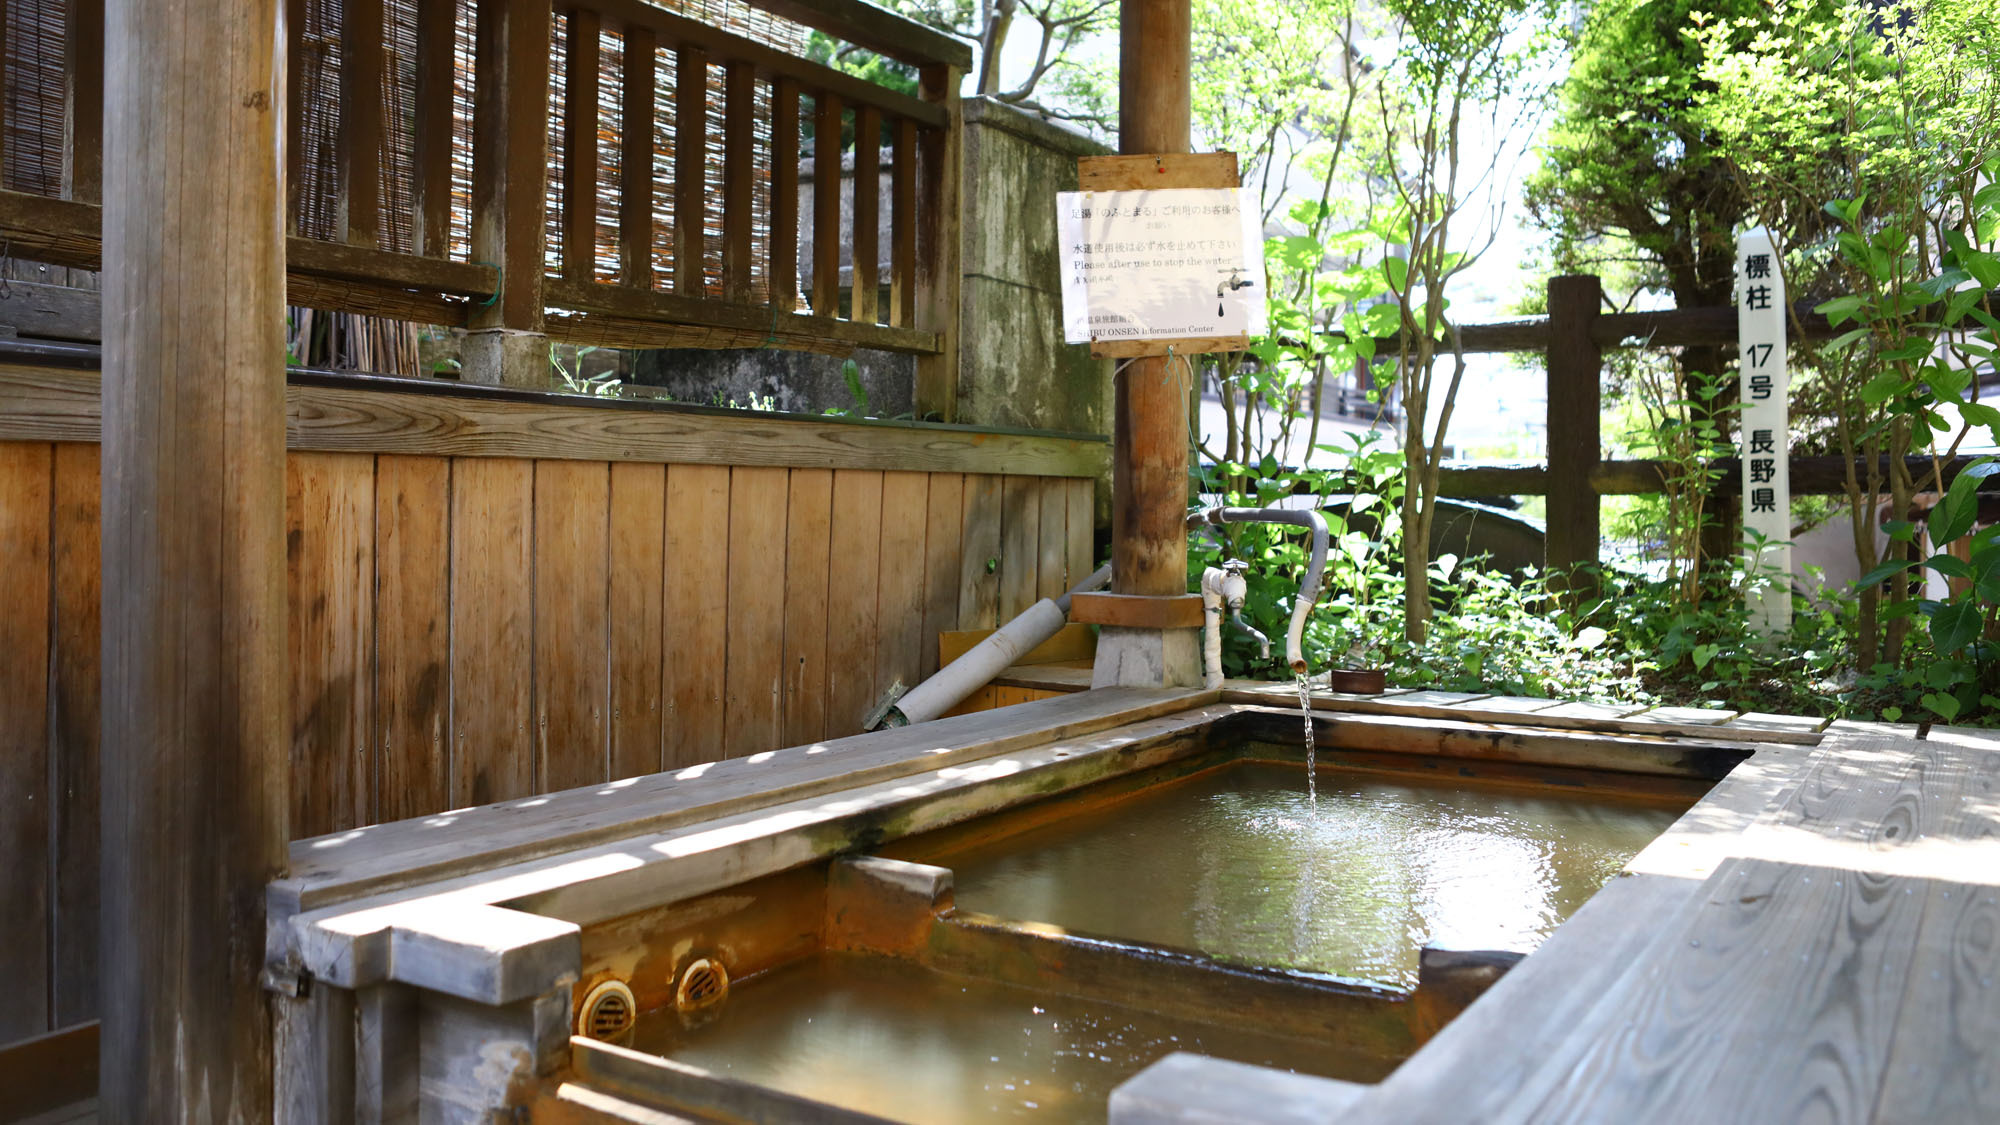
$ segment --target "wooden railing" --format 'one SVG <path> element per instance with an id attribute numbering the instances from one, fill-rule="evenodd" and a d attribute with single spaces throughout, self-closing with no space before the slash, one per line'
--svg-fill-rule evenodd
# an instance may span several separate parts
<path id="1" fill-rule="evenodd" d="M 950 418 L 956 361 L 959 83 L 970 49 L 948 37 L 855 0 L 758 0 L 765 10 L 880 52 L 919 71 L 922 96 L 910 96 L 804 59 L 752 36 L 637 0 L 340 0 L 337 33 L 309 23 L 306 0 L 288 0 L 290 49 L 288 302 L 299 305 L 612 346 L 776 347 L 842 353 L 861 346 L 918 355 L 918 413 Z M 69 114 L 63 197 L 0 191 L 0 235 L 10 253 L 67 266 L 98 268 L 100 116 L 101 18 L 73 18 L 66 55 Z M 306 151 L 326 131 L 306 91 L 309 51 L 339 52 L 329 219 Z M 801 157 L 811 145 L 811 242 L 801 263 Z M 852 149 L 852 196 L 843 208 L 842 150 Z M 885 214 L 877 190 L 885 158 L 892 185 Z M 842 301 L 842 260 L 852 262 L 852 297 Z M 71 7 L 97 13 L 102 0 L 75 0 Z M 302 223 L 309 195 L 315 222 Z"/>

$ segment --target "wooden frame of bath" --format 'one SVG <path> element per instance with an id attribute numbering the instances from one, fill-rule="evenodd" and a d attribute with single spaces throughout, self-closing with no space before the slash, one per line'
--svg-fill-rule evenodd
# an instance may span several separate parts
<path id="1" fill-rule="evenodd" d="M 670 987 L 690 940 L 660 941 L 688 918 L 717 918 L 702 898 L 765 881 L 768 893 L 729 896 L 753 904 L 728 947 L 765 951 L 739 968 L 753 973 L 815 945 L 911 955 L 943 971 L 980 973 L 1041 958 L 1108 957 L 1091 972 L 1110 989 L 1140 987 L 1115 949 L 1071 946 L 1031 927 L 950 913 L 941 877 L 897 860 L 827 863 L 910 836 L 1095 783 L 1142 784 L 1147 770 L 1188 771 L 1214 766 L 1210 736 L 1249 724 L 1266 737 L 1295 729 L 1296 719 L 1257 697 L 1260 685 L 1232 684 L 1228 693 L 1151 689 L 1101 689 L 637 780 L 631 786 L 587 788 L 429 822 L 407 822 L 297 846 L 292 878 L 274 886 L 271 904 L 294 974 L 314 982 L 291 1025 L 286 1070 L 321 1089 L 346 1090 L 369 1072 L 325 1041 L 324 1006 L 389 989 L 421 1042 L 463 1037 L 510 1044 L 535 1065 L 514 1075 L 514 1095 L 468 1086 L 470 1075 L 422 1062 L 424 1087 L 467 1097 L 531 1097 L 550 1112 L 631 1113 L 724 1107 L 747 1095 L 727 1082 L 705 1086 L 683 1066 L 667 1063 L 661 1080 L 677 1092 L 644 1094 L 646 1061 L 589 1045 L 572 1046 L 553 1014 L 608 974 L 627 977 L 644 1005 Z M 1454 768 L 1546 781 L 1548 770 L 1611 770 L 1623 787 L 1722 782 L 1696 809 L 1732 800 L 1745 761 L 1757 778 L 1810 756 L 1798 730 L 1687 738 L 1646 729 L 1582 730 L 1362 714 L 1351 699 L 1316 700 L 1327 744 L 1367 742 L 1371 753 L 1417 762 L 1449 758 Z M 1405 1051 L 1455 1013 L 1361 984 L 1331 985 L 1257 973 L 1222 981 L 1207 964 L 1154 949 L 1149 964 L 1169 966 L 1152 990 L 1186 977 L 1309 1012 L 1347 1011 L 1334 1023 L 1382 1050 Z M 624 1076 L 613 1089 L 594 1089 L 589 1076 L 609 1067 Z"/>

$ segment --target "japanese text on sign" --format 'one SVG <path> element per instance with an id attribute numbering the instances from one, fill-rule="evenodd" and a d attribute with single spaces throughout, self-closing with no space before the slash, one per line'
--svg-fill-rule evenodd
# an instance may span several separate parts
<path id="1" fill-rule="evenodd" d="M 1766 634 L 1782 632 L 1790 625 L 1791 503 L 1789 480 L 1788 389 L 1784 286 L 1770 234 L 1761 227 L 1744 235 L 1739 244 L 1737 297 L 1739 318 L 1743 515 L 1748 563 L 1753 571 L 1766 568 L 1786 577 L 1781 581 L 1760 587 L 1753 584 L 1747 600 L 1753 624 Z"/>
<path id="2" fill-rule="evenodd" d="M 1057 198 L 1065 340 L 1070 343 L 1112 340 L 1199 338 L 1262 334 L 1267 328 L 1261 234 L 1256 208 L 1246 207 L 1242 188 L 1060 193 Z"/>

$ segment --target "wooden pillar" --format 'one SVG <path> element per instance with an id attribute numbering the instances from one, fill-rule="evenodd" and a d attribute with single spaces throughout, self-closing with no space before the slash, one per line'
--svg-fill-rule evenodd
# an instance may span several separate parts
<path id="1" fill-rule="evenodd" d="M 285 872 L 287 821 L 283 180 L 279 160 L 286 94 L 280 0 L 110 0 L 106 8 L 103 287 L 102 1009 L 100 1115 L 104 1121 L 257 1121 L 272 1114 L 271 1013 L 259 978 L 265 955 L 264 886 Z"/>
<path id="2" fill-rule="evenodd" d="M 1559 582 L 1570 566 L 1598 562 L 1600 537 L 1599 498 L 1589 479 L 1601 456 L 1600 390 L 1602 363 L 1601 349 L 1592 337 L 1592 326 L 1602 307 L 1601 282 L 1595 275 L 1569 275 L 1552 278 L 1548 283 L 1547 418 L 1548 482 L 1545 558 L 1547 571 Z"/>
<path id="3" fill-rule="evenodd" d="M 1114 593 L 1159 596 L 1187 594 L 1185 517 L 1188 473 L 1187 382 L 1191 377 L 1187 364 L 1178 358 L 1149 357 L 1131 360 L 1116 379 L 1114 394 L 1113 589 Z M 1190 145 L 1190 0 L 1123 0 L 1121 10 L 1120 142 L 1124 154 L 1187 153 Z"/>
<path id="4" fill-rule="evenodd" d="M 551 371 L 543 307 L 549 85 L 553 12 L 547 0 L 478 0 L 471 203 L 472 259 L 499 265 L 501 289 L 492 302 L 473 309 L 465 342 L 463 375 L 468 381 L 546 387 Z"/>

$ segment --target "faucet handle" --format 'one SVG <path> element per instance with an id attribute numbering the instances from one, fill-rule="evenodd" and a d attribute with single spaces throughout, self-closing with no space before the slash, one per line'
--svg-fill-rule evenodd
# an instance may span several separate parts
<path id="1" fill-rule="evenodd" d="M 1222 562 L 1222 569 L 1230 575 L 1241 576 L 1247 573 L 1250 565 L 1243 559 L 1231 559 Z"/>

